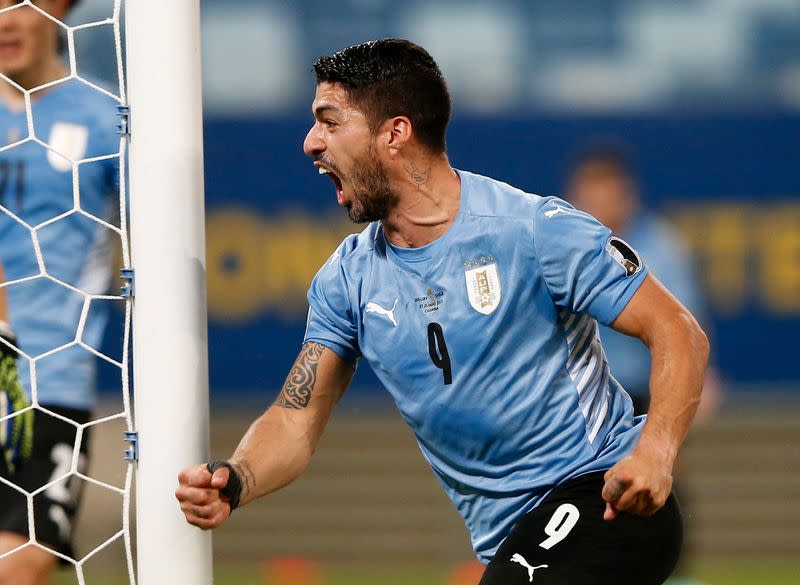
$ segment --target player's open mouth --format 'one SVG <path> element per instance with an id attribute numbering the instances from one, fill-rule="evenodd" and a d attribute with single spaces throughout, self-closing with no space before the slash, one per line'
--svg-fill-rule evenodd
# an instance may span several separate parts
<path id="1" fill-rule="evenodd" d="M 21 41 L 17 40 L 13 40 L 9 41 L 8 40 L 0 42 L 0 55 L 5 57 L 16 56 L 21 49 L 22 45 Z"/>
<path id="2" fill-rule="evenodd" d="M 327 174 L 331 179 L 334 183 L 336 191 L 337 201 L 339 205 L 344 205 L 344 200 L 342 182 L 340 178 L 332 171 L 326 168 L 319 166 L 319 174 Z"/>

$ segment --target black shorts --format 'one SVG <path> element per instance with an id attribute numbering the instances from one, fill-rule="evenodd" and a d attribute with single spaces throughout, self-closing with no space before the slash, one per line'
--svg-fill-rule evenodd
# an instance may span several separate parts
<path id="1" fill-rule="evenodd" d="M 32 492 L 69 472 L 72 461 L 77 430 L 74 426 L 36 409 L 34 421 L 33 448 L 31 459 L 20 466 L 10 475 L 5 467 L 1 472 L 5 478 L 27 491 Z M 72 543 L 74 518 L 78 507 L 84 482 L 73 475 L 65 480 L 57 482 L 33 498 L 36 541 L 74 559 Z M 0 482 L 0 531 L 14 532 L 28 538 L 29 534 L 26 496 Z M 82 425 L 90 420 L 90 412 L 43 405 L 44 407 Z M 88 462 L 87 454 L 89 431 L 84 429 L 77 470 L 86 474 Z"/>
<path id="2" fill-rule="evenodd" d="M 682 541 L 682 519 L 677 500 L 671 494 L 664 507 L 651 517 L 639 517 L 624 513 L 612 521 L 603 520 L 605 504 L 601 496 L 604 472 L 586 475 L 567 482 L 557 488 L 536 508 L 518 521 L 487 568 L 480 585 L 637 585 L 658 585 L 667 580 L 677 563 Z"/>

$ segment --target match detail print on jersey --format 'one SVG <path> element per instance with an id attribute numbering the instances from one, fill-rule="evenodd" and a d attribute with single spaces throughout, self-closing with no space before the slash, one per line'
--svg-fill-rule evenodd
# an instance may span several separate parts
<path id="1" fill-rule="evenodd" d="M 608 241 L 606 245 L 606 250 L 616 262 L 620 264 L 626 271 L 628 277 L 635 275 L 642 269 L 643 264 L 637 252 L 623 240 L 613 235 Z"/>
<path id="2" fill-rule="evenodd" d="M 499 305 L 502 295 L 502 290 L 496 263 L 484 264 L 465 271 L 466 284 L 470 305 L 478 312 L 485 315 L 489 315 L 495 311 Z"/>

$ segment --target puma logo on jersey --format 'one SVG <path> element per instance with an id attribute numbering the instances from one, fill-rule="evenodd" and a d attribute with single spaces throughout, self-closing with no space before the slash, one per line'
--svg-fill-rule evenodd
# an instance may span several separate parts
<path id="1" fill-rule="evenodd" d="M 520 564 L 527 569 L 529 577 L 529 581 L 533 583 L 533 578 L 535 570 L 544 568 L 548 568 L 548 565 L 531 566 L 522 555 L 518 554 L 514 554 L 511 559 L 511 562 Z"/>
<path id="2" fill-rule="evenodd" d="M 386 316 L 393 325 L 397 328 L 397 322 L 394 315 L 394 311 L 398 303 L 399 299 L 396 299 L 391 309 L 386 309 L 374 302 L 368 302 L 366 306 L 366 313 L 375 313 L 381 315 Z"/>
<path id="3" fill-rule="evenodd" d="M 548 218 L 552 218 L 560 213 L 570 213 L 570 210 L 557 204 L 555 208 L 549 211 L 545 212 L 545 216 Z"/>

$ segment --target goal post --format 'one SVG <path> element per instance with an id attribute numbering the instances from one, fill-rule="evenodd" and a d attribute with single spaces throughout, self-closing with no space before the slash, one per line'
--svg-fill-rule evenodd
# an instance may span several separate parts
<path id="1" fill-rule="evenodd" d="M 138 434 L 138 460 L 136 478 L 137 573 L 139 585 L 170 585 L 175 583 L 212 584 L 211 535 L 187 524 L 174 496 L 179 469 L 208 460 L 209 427 L 202 117 L 199 0 L 126 0 L 126 59 L 130 112 L 129 165 L 131 248 L 134 273 L 133 364 L 135 429 Z"/>

